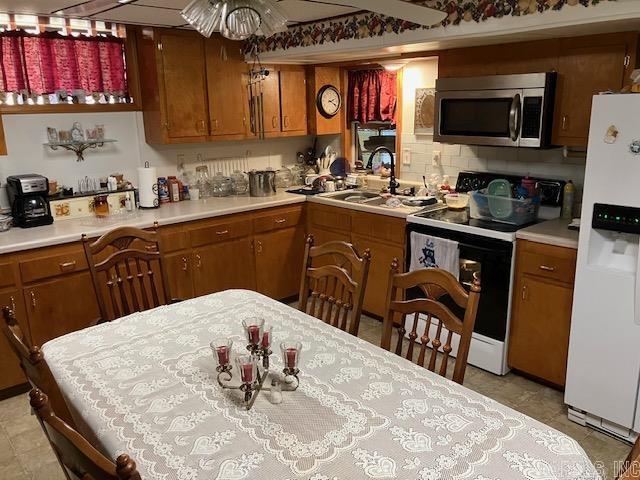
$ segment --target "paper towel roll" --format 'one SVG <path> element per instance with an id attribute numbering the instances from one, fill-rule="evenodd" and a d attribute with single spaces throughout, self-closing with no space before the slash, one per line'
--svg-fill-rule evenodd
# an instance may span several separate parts
<path id="1" fill-rule="evenodd" d="M 159 205 L 157 179 L 156 167 L 144 167 L 138 168 L 138 178 L 139 196 L 140 208 L 157 208 Z"/>

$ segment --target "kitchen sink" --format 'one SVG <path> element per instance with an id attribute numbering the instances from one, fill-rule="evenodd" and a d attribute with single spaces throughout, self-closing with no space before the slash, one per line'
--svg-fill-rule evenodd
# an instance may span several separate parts
<path id="1" fill-rule="evenodd" d="M 384 203 L 384 200 L 379 194 L 371 192 L 352 191 L 330 196 L 331 199 L 344 201 L 352 203 L 365 203 L 369 204 L 370 200 L 381 200 L 381 203 Z"/>

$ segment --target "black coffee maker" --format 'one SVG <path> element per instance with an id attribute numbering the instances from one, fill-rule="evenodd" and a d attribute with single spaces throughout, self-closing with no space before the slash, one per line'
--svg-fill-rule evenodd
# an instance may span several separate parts
<path id="1" fill-rule="evenodd" d="M 7 191 L 14 221 L 14 225 L 24 228 L 46 225 L 53 223 L 48 197 L 49 187 L 47 178 L 43 176 L 35 174 L 26 174 L 7 177 Z"/>

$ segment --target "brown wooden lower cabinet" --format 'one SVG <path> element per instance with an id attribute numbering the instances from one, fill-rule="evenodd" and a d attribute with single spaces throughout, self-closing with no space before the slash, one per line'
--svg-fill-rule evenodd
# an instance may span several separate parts
<path id="1" fill-rule="evenodd" d="M 257 291 L 273 298 L 280 299 L 291 297 L 298 294 L 300 286 L 300 282 L 305 246 L 305 232 L 303 226 L 292 227 L 254 236 L 255 250 L 255 266 Z"/>
<path id="2" fill-rule="evenodd" d="M 0 390 L 1 390 L 25 383 L 26 379 L 22 371 L 19 363 L 16 357 L 4 335 L 0 335 Z M 0 292 L 0 307 L 8 306 L 14 310 L 16 317 L 20 323 L 23 330 L 26 330 L 26 321 L 24 308 L 24 304 L 21 293 L 18 289 L 10 289 Z M 1 322 L 5 319 L 0 319 Z"/>
<path id="3" fill-rule="evenodd" d="M 194 289 L 196 296 L 206 295 L 228 289 L 246 289 L 255 290 L 255 276 L 254 272 L 252 242 L 250 237 L 218 243 L 193 250 L 194 273 Z"/>
<path id="4" fill-rule="evenodd" d="M 367 248 L 371 251 L 371 261 L 363 305 L 365 311 L 376 316 L 383 317 L 385 308 L 390 268 L 392 262 L 395 257 L 399 260 L 401 267 L 404 265 L 404 248 L 401 246 L 377 241 L 369 237 L 365 237 L 353 234 L 352 241 L 361 256 Z"/>
<path id="5" fill-rule="evenodd" d="M 165 255 L 163 259 L 164 266 L 168 274 L 169 291 L 170 291 L 173 299 L 186 300 L 194 297 L 193 268 L 193 261 L 191 252 L 187 251 L 182 251 Z"/>
<path id="6" fill-rule="evenodd" d="M 343 241 L 352 242 L 361 256 L 368 247 L 371 252 L 371 262 L 363 306 L 364 312 L 383 318 L 386 299 L 388 281 L 390 266 L 394 258 L 398 259 L 402 269 L 404 265 L 405 245 L 405 219 L 386 216 L 352 210 L 348 208 L 340 208 L 310 203 L 308 207 L 308 232 L 314 236 L 316 246 L 331 241 Z"/>
<path id="7" fill-rule="evenodd" d="M 573 293 L 573 280 L 575 272 L 576 251 L 572 249 L 552 246 L 519 240 L 517 246 L 516 269 L 513 295 L 509 342 L 508 363 L 510 367 L 559 387 L 564 387 L 565 383 Z"/>
<path id="8" fill-rule="evenodd" d="M 44 282 L 24 287 L 23 291 L 32 342 L 36 345 L 41 345 L 47 341 L 70 332 L 85 328 L 100 320 L 100 314 L 90 273 L 86 271 L 81 273 L 63 276 Z"/>

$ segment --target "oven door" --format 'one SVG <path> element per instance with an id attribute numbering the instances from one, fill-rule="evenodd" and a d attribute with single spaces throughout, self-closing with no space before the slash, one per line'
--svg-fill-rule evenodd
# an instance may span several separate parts
<path id="1" fill-rule="evenodd" d="M 520 145 L 520 139 L 522 123 L 523 89 L 500 89 L 498 90 L 459 91 L 437 91 L 436 96 L 434 141 L 446 143 L 505 146 L 516 147 Z"/>
<path id="2" fill-rule="evenodd" d="M 509 313 L 509 306 L 511 279 L 511 267 L 513 252 L 513 243 L 435 227 L 412 225 L 409 229 L 424 234 L 456 241 L 459 245 L 459 281 L 468 292 L 475 275 L 481 280 L 481 292 L 474 331 L 489 338 L 503 342 L 506 338 Z M 464 311 L 460 308 L 447 296 L 440 300 L 449 307 L 459 318 L 463 318 Z M 419 291 L 409 292 L 408 296 L 415 298 L 421 295 Z M 408 258 L 407 270 L 412 260 Z M 411 252 L 411 246 L 408 245 L 407 251 Z"/>

